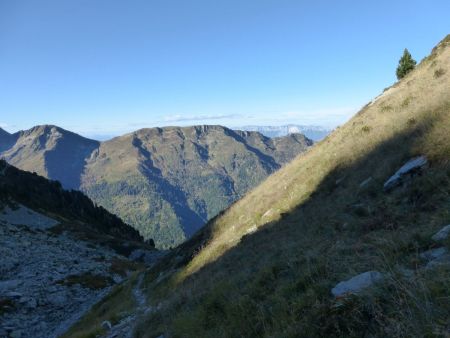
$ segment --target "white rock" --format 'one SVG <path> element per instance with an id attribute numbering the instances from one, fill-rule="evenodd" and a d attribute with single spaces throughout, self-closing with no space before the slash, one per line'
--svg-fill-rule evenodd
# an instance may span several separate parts
<path id="1" fill-rule="evenodd" d="M 257 227 L 255 224 L 253 225 L 249 228 L 247 229 L 246 234 L 251 234 L 257 231 Z"/>
<path id="2" fill-rule="evenodd" d="M 450 225 L 448 225 L 444 227 L 431 237 L 435 241 L 442 241 L 446 239 L 447 239 L 450 234 Z"/>
<path id="3" fill-rule="evenodd" d="M 383 276 L 380 272 L 376 271 L 368 271 L 351 278 L 351 279 L 338 283 L 331 291 L 334 296 L 337 297 L 345 295 L 351 293 L 355 294 L 381 280 Z"/>
<path id="4" fill-rule="evenodd" d="M 392 176 L 385 182 L 384 186 L 384 190 L 387 191 L 392 189 L 402 183 L 405 177 L 414 173 L 420 170 L 427 165 L 428 161 L 425 156 L 420 156 L 410 160 L 406 163 Z"/>
<path id="5" fill-rule="evenodd" d="M 274 214 L 274 210 L 272 209 L 270 209 L 266 211 L 262 216 L 262 218 L 266 218 L 270 217 Z"/>
<path id="6" fill-rule="evenodd" d="M 109 321 L 103 321 L 101 325 L 104 329 L 109 330 L 111 330 L 112 326 L 111 322 Z"/>

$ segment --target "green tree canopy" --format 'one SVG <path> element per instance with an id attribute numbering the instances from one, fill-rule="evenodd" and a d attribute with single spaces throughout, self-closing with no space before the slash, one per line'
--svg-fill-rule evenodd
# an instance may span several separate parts
<path id="1" fill-rule="evenodd" d="M 401 79 L 405 76 L 412 70 L 415 68 L 416 62 L 412 57 L 408 50 L 406 49 L 405 49 L 402 56 L 399 61 L 399 64 L 396 71 L 397 78 L 400 80 Z"/>

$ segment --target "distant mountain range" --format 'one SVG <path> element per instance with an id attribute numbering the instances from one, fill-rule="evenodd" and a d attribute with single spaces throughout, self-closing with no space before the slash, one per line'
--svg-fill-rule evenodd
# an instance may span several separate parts
<path id="1" fill-rule="evenodd" d="M 303 125 L 287 124 L 289 125 L 275 126 L 262 126 L 250 125 L 239 127 L 233 128 L 236 129 L 250 131 L 256 131 L 268 137 L 282 137 L 291 134 L 296 133 L 300 133 L 304 135 L 308 138 L 314 141 L 320 141 L 329 134 L 331 130 L 318 126 L 311 126 Z"/>
<path id="2" fill-rule="evenodd" d="M 0 129 L 0 157 L 17 167 L 61 182 L 64 188 L 82 190 L 96 203 L 119 216 L 136 229 L 147 239 L 154 239 L 158 247 L 164 248 L 176 245 L 188 238 L 205 223 L 275 171 L 311 146 L 313 142 L 301 134 L 292 134 L 279 138 L 268 138 L 257 132 L 236 131 L 220 126 L 171 127 L 144 129 L 102 142 L 91 140 L 56 126 L 45 125 L 10 134 Z"/>

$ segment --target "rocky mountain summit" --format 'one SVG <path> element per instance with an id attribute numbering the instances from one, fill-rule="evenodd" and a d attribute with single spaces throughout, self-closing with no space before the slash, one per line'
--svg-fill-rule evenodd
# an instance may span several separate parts
<path id="1" fill-rule="evenodd" d="M 38 126 L 0 139 L 0 156 L 17 167 L 61 182 L 64 188 L 82 190 L 96 203 L 119 216 L 136 229 L 147 239 L 152 238 L 160 248 L 175 246 L 193 234 L 209 220 L 275 171 L 311 146 L 313 142 L 299 133 L 277 138 L 268 138 L 257 132 L 235 131 L 224 127 L 203 125 L 190 127 L 172 127 L 144 129 L 104 142 L 90 140 L 55 126 Z"/>

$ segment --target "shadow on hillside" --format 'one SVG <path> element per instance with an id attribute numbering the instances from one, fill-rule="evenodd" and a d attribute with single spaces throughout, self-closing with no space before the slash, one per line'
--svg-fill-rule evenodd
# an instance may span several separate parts
<path id="1" fill-rule="evenodd" d="M 421 123 L 411 120 L 405 131 L 378 145 L 364 156 L 351 163 L 337 167 L 324 178 L 315 191 L 306 201 L 296 207 L 288 213 L 282 214 L 280 220 L 263 225 L 255 233 L 244 236 L 238 245 L 230 248 L 218 259 L 205 265 L 198 271 L 187 277 L 186 282 L 208 270 L 207 275 L 211 276 L 210 272 L 223 266 L 233 266 L 233 261 L 248 250 L 259 252 L 264 255 L 267 248 L 277 247 L 277 251 L 282 251 L 287 242 L 291 243 L 302 237 L 311 227 L 324 228 L 335 229 L 346 220 L 340 219 L 339 214 L 345 214 L 364 200 L 376 199 L 383 200 L 387 196 L 383 189 L 384 182 L 392 175 L 407 161 L 413 157 L 421 155 L 421 137 L 427 134 L 434 126 L 437 121 L 431 118 Z M 178 247 L 155 267 L 156 271 L 176 270 L 186 266 L 195 255 L 213 239 L 213 233 L 211 224 L 225 212 L 224 210 L 189 240 Z M 361 194 L 360 184 L 369 178 L 373 178 L 369 190 Z M 362 138 L 370 136 L 370 131 L 361 130 L 358 136 Z"/>
<path id="2" fill-rule="evenodd" d="M 94 150 L 98 148 L 100 143 L 97 141 L 86 139 L 80 139 L 78 135 L 70 133 L 66 133 L 62 138 L 53 151 L 49 151 L 44 154 L 45 158 L 47 172 L 50 179 L 60 181 L 65 189 L 69 189 L 80 190 L 81 178 L 84 171 L 86 161 L 91 155 Z M 42 136 L 41 144 L 46 144 L 46 136 L 44 133 Z"/>

